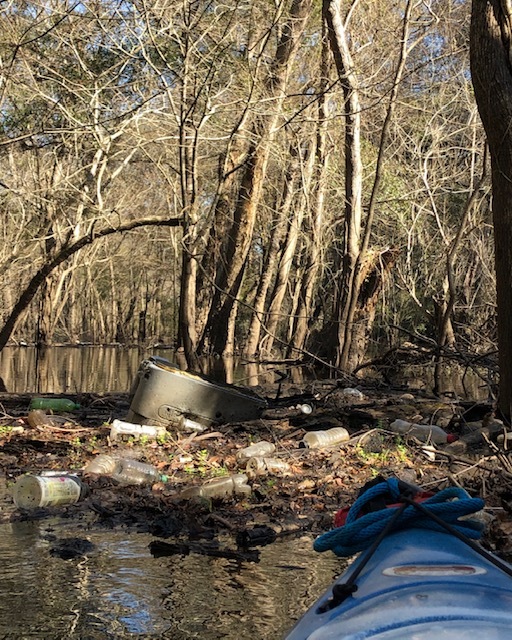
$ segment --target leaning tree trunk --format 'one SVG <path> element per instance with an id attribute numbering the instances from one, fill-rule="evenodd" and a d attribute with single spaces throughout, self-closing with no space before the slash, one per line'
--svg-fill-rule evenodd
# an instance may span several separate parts
<path id="1" fill-rule="evenodd" d="M 276 214 L 276 218 L 273 222 L 270 242 L 265 256 L 261 275 L 259 278 L 246 344 L 244 348 L 245 357 L 254 357 L 258 352 L 262 327 L 266 326 L 265 315 L 265 307 L 268 292 L 275 270 L 275 265 L 277 261 L 280 247 L 286 235 L 286 222 L 290 213 L 295 194 L 298 176 L 298 150 L 291 145 L 290 150 L 291 162 L 286 174 L 284 182 L 282 201 Z"/>
<path id="2" fill-rule="evenodd" d="M 200 344 L 200 349 L 223 355 L 228 355 L 229 328 L 233 320 L 233 307 L 238 296 L 241 285 L 253 236 L 253 231 L 258 207 L 263 191 L 263 185 L 270 153 L 271 145 L 276 133 L 276 125 L 280 116 L 285 95 L 284 91 L 292 63 L 300 44 L 300 38 L 311 9 L 312 0 L 293 0 L 289 21 L 282 30 L 268 82 L 268 93 L 276 99 L 275 112 L 269 116 L 259 116 L 255 123 L 250 137 L 255 141 L 248 154 L 234 210 L 232 227 L 228 237 L 225 253 L 219 267 L 215 283 L 216 285 L 208 318 Z"/>
<path id="3" fill-rule="evenodd" d="M 512 121 L 512 9 L 508 0 L 473 0 L 470 41 L 470 53 L 472 80 L 479 112 L 487 135 L 491 160 L 492 185 L 493 199 L 492 204 L 494 232 L 497 297 L 497 316 L 500 378 L 498 406 L 503 416 L 510 421 L 512 410 L 512 334 L 509 320 L 512 316 L 512 129 L 509 125 Z"/>

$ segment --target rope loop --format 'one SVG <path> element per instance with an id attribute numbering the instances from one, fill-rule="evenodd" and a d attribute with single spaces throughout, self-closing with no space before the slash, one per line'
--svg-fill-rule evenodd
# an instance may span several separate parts
<path id="1" fill-rule="evenodd" d="M 400 486 L 405 486 L 395 478 L 389 478 L 370 487 L 360 495 L 348 512 L 344 526 L 336 528 L 318 537 L 314 542 L 314 549 L 319 552 L 331 550 L 340 557 L 349 557 L 369 547 L 384 529 L 399 507 L 395 505 L 360 515 L 367 504 L 376 498 L 384 496 L 389 497 L 397 504 L 402 499 L 403 493 Z M 449 487 L 424 500 L 421 505 L 453 527 L 460 533 L 472 539 L 481 538 L 484 524 L 472 519 L 459 520 L 464 516 L 480 511 L 484 506 L 483 500 L 471 497 L 464 489 L 457 487 Z M 393 527 L 395 531 L 413 527 L 440 531 L 444 530 L 442 526 L 413 506 L 407 506 L 398 517 Z"/>

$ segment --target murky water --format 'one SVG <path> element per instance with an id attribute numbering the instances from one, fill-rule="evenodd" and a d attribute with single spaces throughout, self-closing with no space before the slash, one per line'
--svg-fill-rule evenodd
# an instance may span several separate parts
<path id="1" fill-rule="evenodd" d="M 61 639 L 156 638 L 179 640 L 198 638 L 205 640 L 275 640 L 282 638 L 293 622 L 320 594 L 343 568 L 342 561 L 330 555 L 318 554 L 312 551 L 310 537 L 278 542 L 261 549 L 261 558 L 259 564 L 194 555 L 153 558 L 147 548 L 152 536 L 122 532 L 75 530 L 68 522 L 43 520 L 0 525 L 0 565 L 3 571 L 0 586 L 0 638 L 12 640 L 36 639 L 53 640 Z M 55 540 L 70 537 L 88 538 L 96 547 L 87 557 L 67 561 L 50 555 Z"/>
<path id="2" fill-rule="evenodd" d="M 77 347 L 52 347 L 39 352 L 33 347 L 7 347 L 0 351 L 0 375 L 9 393 L 128 393 L 141 361 L 150 355 L 161 356 L 185 368 L 183 356 L 169 349 L 154 348 L 146 351 L 137 348 L 81 346 Z M 260 365 L 232 359 L 205 361 L 205 371 L 212 379 L 234 384 L 250 386 L 269 384 L 282 380 L 283 367 L 278 365 Z M 441 386 L 443 390 L 454 392 L 462 397 L 485 400 L 490 390 L 483 379 L 470 372 L 465 373 L 452 368 L 446 372 Z M 409 374 L 407 378 L 411 391 L 432 387 L 432 370 L 427 368 L 420 373 Z M 316 377 L 314 371 L 308 368 L 294 367 L 285 370 L 294 384 L 300 385 Z"/>

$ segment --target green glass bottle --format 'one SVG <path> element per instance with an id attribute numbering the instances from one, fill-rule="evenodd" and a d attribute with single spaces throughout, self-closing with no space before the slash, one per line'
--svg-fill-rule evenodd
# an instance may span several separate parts
<path id="1" fill-rule="evenodd" d="M 80 408 L 80 405 L 69 399 L 63 398 L 33 398 L 30 403 L 30 410 L 40 409 L 43 410 L 49 410 L 57 412 L 63 412 L 72 411 Z"/>

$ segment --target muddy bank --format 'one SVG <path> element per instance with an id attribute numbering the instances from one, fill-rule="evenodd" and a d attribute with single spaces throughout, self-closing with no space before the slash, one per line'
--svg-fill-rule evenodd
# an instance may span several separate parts
<path id="1" fill-rule="evenodd" d="M 508 458 L 503 426 L 493 420 L 492 406 L 407 393 L 402 390 L 359 387 L 361 394 L 349 394 L 333 381 L 322 381 L 304 388 L 280 387 L 282 404 L 267 410 L 260 420 L 220 425 L 200 433 L 169 431 L 165 438 L 109 440 L 112 420 L 125 417 L 129 408 L 128 395 L 77 394 L 69 397 L 81 405 L 79 410 L 61 415 L 57 425 L 30 427 L 27 420 L 31 396 L 0 394 L 1 417 L 0 422 L 0 516 L 3 522 L 53 516 L 73 519 L 86 529 L 103 527 L 148 532 L 157 538 L 152 549 L 153 554 L 200 553 L 257 561 L 257 546 L 306 531 L 316 535 L 332 527 L 334 512 L 352 503 L 363 485 L 377 475 L 392 476 L 434 491 L 455 484 L 486 501 L 487 530 L 484 543 L 507 559 L 512 553 L 508 535 L 512 528 L 512 466 Z M 47 470 L 78 472 L 90 490 L 87 497 L 75 505 L 24 511 L 16 508 L 11 497 L 12 485 L 20 475 Z M 208 480 L 246 472 L 236 453 L 261 439 L 275 444 L 274 458 L 286 462 L 288 469 L 249 476 L 250 493 L 219 499 L 182 497 L 183 491 Z M 153 464 L 168 480 L 148 486 L 122 486 L 111 477 L 83 475 L 84 466 L 101 454 L 129 457 Z M 451 444 L 430 445 L 413 437 L 394 433 L 389 426 L 397 419 L 438 425 L 458 439 Z M 305 433 L 342 426 L 350 433 L 350 440 L 328 448 L 310 449 L 303 445 Z M 233 540 L 229 548 L 219 546 L 217 539 L 220 534 Z M 271 399 L 277 392 L 276 388 L 257 389 Z M 299 406 L 302 400 L 312 406 L 312 413 L 303 413 Z"/>

